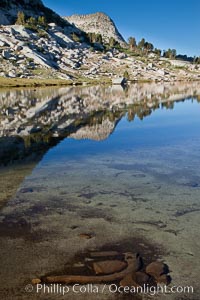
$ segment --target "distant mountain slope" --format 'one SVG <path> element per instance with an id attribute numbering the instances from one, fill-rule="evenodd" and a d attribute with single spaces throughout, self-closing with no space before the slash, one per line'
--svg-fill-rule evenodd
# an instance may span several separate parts
<path id="1" fill-rule="evenodd" d="M 44 6 L 41 0 L 0 0 L 0 25 L 10 25 L 15 23 L 17 16 L 17 15 L 19 11 L 23 11 L 26 16 L 29 17 L 34 16 L 32 17 L 37 17 L 41 15 L 45 16 L 48 22 L 53 22 L 59 25 L 64 26 L 68 25 L 68 22 L 62 18 L 60 16 L 50 9 Z"/>
<path id="2" fill-rule="evenodd" d="M 110 17 L 103 13 L 98 12 L 98 13 L 93 14 L 81 15 L 73 15 L 68 17 L 64 17 L 64 19 L 73 24 L 82 30 L 86 32 L 90 32 L 94 33 L 101 34 L 105 42 L 108 42 L 110 37 L 112 37 L 122 45 L 124 45 L 125 41 L 121 34 L 119 32 L 114 22 Z"/>

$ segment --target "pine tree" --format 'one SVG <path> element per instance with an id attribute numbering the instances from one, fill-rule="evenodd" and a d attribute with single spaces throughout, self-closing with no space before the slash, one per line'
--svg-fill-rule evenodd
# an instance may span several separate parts
<path id="1" fill-rule="evenodd" d="M 161 56 L 161 52 L 162 52 L 160 49 L 156 48 L 154 49 L 154 53 L 160 57 Z"/>
<path id="2" fill-rule="evenodd" d="M 116 44 L 116 40 L 112 37 L 110 37 L 109 41 L 109 45 L 112 49 Z"/>
<path id="3" fill-rule="evenodd" d="M 138 43 L 138 47 L 142 52 L 144 50 L 145 40 L 143 37 L 140 42 Z"/>
<path id="4" fill-rule="evenodd" d="M 103 43 L 102 35 L 101 34 L 97 34 L 96 37 L 96 42 L 100 44 L 104 44 Z"/>
<path id="5" fill-rule="evenodd" d="M 128 72 L 127 69 L 124 73 L 123 77 L 128 80 L 130 77 Z"/>
<path id="6" fill-rule="evenodd" d="M 136 48 L 137 46 L 136 39 L 133 37 L 129 37 L 128 42 L 130 50 L 132 50 Z"/>
<path id="7" fill-rule="evenodd" d="M 176 58 L 176 49 L 171 49 L 169 48 L 168 50 L 164 51 L 163 55 L 165 58 L 169 58 L 172 59 Z"/>
<path id="8" fill-rule="evenodd" d="M 76 42 L 80 42 L 80 38 L 77 34 L 73 32 L 72 35 L 72 40 Z"/>
<path id="9" fill-rule="evenodd" d="M 152 43 L 146 42 L 145 41 L 144 48 L 146 51 L 147 52 L 153 51 L 154 47 Z"/>
<path id="10" fill-rule="evenodd" d="M 34 27 L 35 26 L 37 25 L 36 19 L 34 17 L 30 17 L 27 21 L 27 23 Z"/>
<path id="11" fill-rule="evenodd" d="M 17 19 L 15 24 L 20 25 L 25 25 L 25 16 L 23 12 L 21 11 L 19 11 L 17 15 Z"/>
<path id="12" fill-rule="evenodd" d="M 39 16 L 38 18 L 38 22 L 37 22 L 39 26 L 41 26 L 45 28 L 46 30 L 48 27 L 48 25 L 45 17 L 43 16 Z"/>

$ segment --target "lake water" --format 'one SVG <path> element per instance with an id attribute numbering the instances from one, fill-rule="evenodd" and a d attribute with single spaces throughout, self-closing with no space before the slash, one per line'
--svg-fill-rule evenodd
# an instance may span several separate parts
<path id="1" fill-rule="evenodd" d="M 124 295 L 112 294 L 107 290 L 103 293 L 94 294 L 90 292 L 77 294 L 70 292 L 64 297 L 58 294 L 27 293 L 24 288 L 34 278 L 40 278 L 49 274 L 60 275 L 72 272 L 86 273 L 85 265 L 81 270 L 81 264 L 90 251 L 105 249 L 123 251 L 140 252 L 146 264 L 154 260 L 164 261 L 169 267 L 173 286 L 194 286 L 194 293 L 173 294 L 155 296 L 155 299 L 199 299 L 200 294 L 198 283 L 200 272 L 198 263 L 200 256 L 199 252 L 200 240 L 199 225 L 200 195 L 200 87 L 197 83 L 181 84 L 136 84 L 124 90 L 120 87 L 50 88 L 46 89 L 0 90 L 0 160 L 1 164 L 0 187 L 0 251 L 1 263 L 0 274 L 1 282 L 0 293 L 2 299 L 127 299 Z M 141 299 L 149 299 L 147 294 Z"/>

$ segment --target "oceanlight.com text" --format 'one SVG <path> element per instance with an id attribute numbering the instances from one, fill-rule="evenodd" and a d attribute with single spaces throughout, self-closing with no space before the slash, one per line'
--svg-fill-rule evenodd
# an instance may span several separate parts
<path id="1" fill-rule="evenodd" d="M 152 286 L 148 284 L 144 284 L 143 286 L 136 286 L 138 287 L 130 286 L 120 286 L 116 284 L 112 284 L 108 285 L 107 284 L 101 285 L 90 284 L 84 285 L 76 284 L 72 285 L 52 284 L 39 284 L 35 285 L 29 284 L 24 288 L 27 293 L 46 294 L 50 294 L 65 295 L 70 293 L 79 294 L 97 294 L 101 293 L 108 292 L 112 294 L 118 293 L 123 294 L 144 294 L 152 296 L 159 294 L 193 294 L 194 290 L 193 286 L 168 286 L 164 285 Z"/>

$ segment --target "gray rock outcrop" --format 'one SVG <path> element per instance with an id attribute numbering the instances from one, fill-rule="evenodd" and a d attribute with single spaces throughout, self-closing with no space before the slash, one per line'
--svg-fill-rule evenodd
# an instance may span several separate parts
<path id="1" fill-rule="evenodd" d="M 99 12 L 98 13 L 83 15 L 74 15 L 67 17 L 63 18 L 73 24 L 79 28 L 87 33 L 90 32 L 102 35 L 104 42 L 108 42 L 111 37 L 112 37 L 122 45 L 122 46 L 125 45 L 125 41 L 121 34 L 119 32 L 114 22 L 110 17 L 103 13 Z"/>

